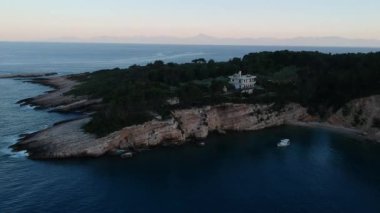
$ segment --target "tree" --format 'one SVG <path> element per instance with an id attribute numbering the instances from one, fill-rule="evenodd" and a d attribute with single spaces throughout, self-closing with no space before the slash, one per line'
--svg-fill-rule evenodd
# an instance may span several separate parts
<path id="1" fill-rule="evenodd" d="M 199 59 L 192 60 L 192 63 L 201 64 L 205 64 L 206 62 L 207 61 L 203 58 L 199 58 Z"/>

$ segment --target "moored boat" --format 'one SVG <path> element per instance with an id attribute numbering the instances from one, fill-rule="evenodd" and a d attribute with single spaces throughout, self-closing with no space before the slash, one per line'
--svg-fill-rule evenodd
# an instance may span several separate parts
<path id="1" fill-rule="evenodd" d="M 277 147 L 286 147 L 290 145 L 290 139 L 282 139 L 277 145 Z"/>

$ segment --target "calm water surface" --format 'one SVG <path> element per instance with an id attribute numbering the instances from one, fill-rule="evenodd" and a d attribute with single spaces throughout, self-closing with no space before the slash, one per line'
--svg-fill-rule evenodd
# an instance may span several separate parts
<path id="1" fill-rule="evenodd" d="M 380 212 L 380 144 L 362 141 L 343 135 L 325 130 L 294 127 L 282 127 L 249 133 L 233 133 L 223 136 L 213 135 L 206 141 L 207 147 L 200 147 L 193 145 L 171 148 L 161 148 L 138 154 L 135 158 L 126 160 L 111 158 L 53 161 L 33 161 L 26 158 L 23 153 L 12 153 L 7 147 L 16 142 L 19 134 L 31 132 L 45 128 L 56 122 L 77 116 L 37 111 L 30 107 L 21 107 L 14 103 L 18 100 L 40 94 L 49 88 L 17 80 L 0 79 L 0 212 L 164 212 Z M 57 71 L 61 73 L 72 73 L 116 66 L 124 67 L 134 63 L 145 63 L 152 60 L 161 59 L 180 62 L 199 57 L 216 58 L 221 60 L 255 51 L 259 51 L 258 47 L 185 46 L 114 45 L 98 45 L 30 44 L 18 44 L 0 43 L 0 71 L 6 73 L 25 71 Z M 282 138 L 291 138 L 292 145 L 284 149 L 277 148 L 276 144 Z M 325 51 L 337 52 L 345 50 L 329 48 Z M 79 52 L 71 53 L 75 48 Z M 266 47 L 271 50 L 276 47 Z"/>
<path id="2" fill-rule="evenodd" d="M 93 71 L 99 69 L 106 69 L 118 67 L 122 68 L 135 64 L 145 64 L 159 59 L 168 62 L 175 62 L 179 63 L 188 62 L 197 58 L 213 59 L 217 61 L 224 61 L 234 57 L 241 57 L 249 53 L 254 52 L 284 50 L 304 51 L 318 51 L 326 53 L 367 52 L 373 52 L 380 51 L 380 48 L 352 48 L 310 47 L 290 47 L 268 46 L 235 46 L 191 45 L 149 45 L 127 44 L 89 44 L 67 43 L 12 43 L 0 42 L 0 73 L 25 72 L 49 72 L 72 73 L 89 71 Z"/>

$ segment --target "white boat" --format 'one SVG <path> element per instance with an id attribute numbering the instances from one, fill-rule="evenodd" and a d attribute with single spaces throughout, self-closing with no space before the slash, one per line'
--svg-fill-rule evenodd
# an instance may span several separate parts
<path id="1" fill-rule="evenodd" d="M 127 158 L 132 158 L 133 157 L 133 153 L 131 152 L 126 152 L 121 155 L 119 156 L 124 159 Z"/>
<path id="2" fill-rule="evenodd" d="M 290 145 L 290 139 L 282 139 L 277 145 L 277 147 L 286 147 Z"/>

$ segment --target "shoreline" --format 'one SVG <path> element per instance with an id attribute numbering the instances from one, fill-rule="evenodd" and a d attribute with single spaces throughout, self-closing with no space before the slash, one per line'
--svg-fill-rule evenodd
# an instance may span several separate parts
<path id="1" fill-rule="evenodd" d="M 138 125 L 129 126 L 101 138 L 97 138 L 93 135 L 85 132 L 80 128 L 91 119 L 85 118 L 68 122 L 61 123 L 20 139 L 20 141 L 11 147 L 16 151 L 25 150 L 29 153 L 29 157 L 33 159 L 52 159 L 92 157 L 98 157 L 110 154 L 113 155 L 116 153 L 124 154 L 161 146 L 176 145 L 180 145 L 194 141 L 206 139 L 211 133 L 229 131 L 243 132 L 264 129 L 270 127 L 281 126 L 288 120 L 296 120 L 304 116 L 305 112 L 304 108 L 294 104 L 284 107 L 284 111 L 280 112 L 268 112 L 272 109 L 270 105 L 223 104 L 215 106 L 208 106 L 200 108 L 173 111 L 173 117 L 167 120 L 154 120 Z M 256 110 L 261 110 L 269 113 L 257 115 L 251 115 Z"/>
<path id="2" fill-rule="evenodd" d="M 48 109 L 52 112 L 67 113 L 90 113 L 96 105 L 102 104 L 100 99 L 93 100 L 86 97 L 79 97 L 71 95 L 66 95 L 66 93 L 70 91 L 79 84 L 78 82 L 70 79 L 69 76 L 49 76 L 47 77 L 29 77 L 25 79 L 29 83 L 38 84 L 50 87 L 52 90 L 48 91 L 43 94 L 33 97 L 21 100 L 16 103 L 22 105 L 20 106 L 29 105 L 35 107 L 38 109 Z"/>
<path id="3" fill-rule="evenodd" d="M 335 132 L 341 134 L 343 134 L 351 136 L 362 140 L 371 141 L 378 143 L 380 143 L 380 139 L 368 137 L 364 131 L 357 129 L 350 128 L 342 126 L 333 125 L 325 122 L 309 122 L 300 121 L 296 122 L 290 122 L 285 125 L 288 125 L 302 127 L 317 129 L 322 129 Z"/>
<path id="4" fill-rule="evenodd" d="M 378 138 L 370 138 L 363 130 L 344 127 L 323 122 L 308 122 L 304 121 L 307 116 L 306 110 L 300 106 L 294 105 L 280 116 L 276 115 L 271 120 L 258 122 L 260 115 L 252 115 L 256 108 L 265 109 L 269 106 L 242 104 L 224 104 L 217 106 L 210 106 L 173 111 L 172 119 L 162 121 L 158 120 L 153 120 L 140 125 L 129 126 L 102 138 L 97 138 L 93 135 L 83 131 L 80 127 L 90 120 L 87 113 L 92 106 L 101 104 L 101 100 L 89 100 L 85 97 L 63 96 L 79 83 L 71 80 L 66 76 L 55 76 L 44 78 L 31 78 L 29 82 L 51 86 L 53 90 L 41 95 L 19 101 L 20 106 L 26 104 L 62 113 L 73 112 L 80 112 L 83 116 L 77 119 L 61 121 L 46 129 L 31 134 L 21 135 L 19 141 L 10 147 L 15 151 L 27 151 L 31 159 L 55 159 L 85 157 L 97 157 L 114 153 L 127 153 L 163 145 L 176 145 L 185 143 L 192 139 L 205 139 L 210 132 L 239 131 L 252 131 L 276 126 L 287 125 L 300 126 L 312 128 L 322 128 L 359 137 L 363 139 L 380 142 Z M 210 127 L 208 122 L 223 122 Z M 220 117 L 222 115 L 230 115 L 232 112 L 232 116 Z M 267 119 L 270 113 L 264 114 Z M 247 120 L 246 115 L 252 116 Z M 85 109 L 80 111 L 77 109 Z"/>
<path id="5" fill-rule="evenodd" d="M 0 74 L 0 79 L 13 78 L 35 78 L 44 77 L 55 76 L 59 74 L 55 72 L 49 72 L 47 73 L 24 73 L 8 74 Z"/>

